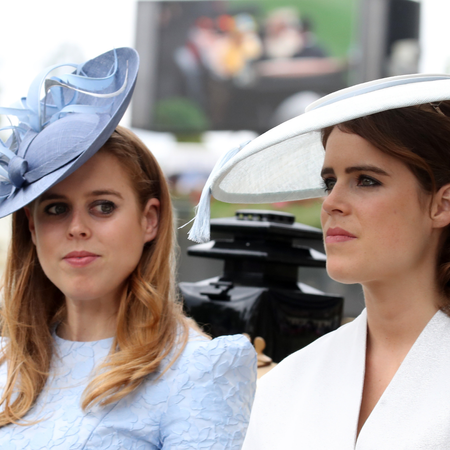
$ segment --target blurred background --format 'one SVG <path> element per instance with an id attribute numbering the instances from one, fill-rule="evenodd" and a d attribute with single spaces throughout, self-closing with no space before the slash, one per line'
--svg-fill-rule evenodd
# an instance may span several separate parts
<path id="1" fill-rule="evenodd" d="M 140 52 L 141 68 L 133 102 L 121 123 L 133 129 L 156 155 L 171 185 L 179 226 L 190 220 L 207 176 L 220 155 L 232 147 L 257 136 L 272 127 L 303 112 L 308 104 L 326 94 L 349 85 L 386 76 L 418 72 L 450 73 L 450 49 L 445 32 L 450 11 L 450 2 L 446 0 L 215 0 L 192 1 L 79 0 L 75 3 L 55 0 L 16 0 L 3 3 L 0 56 L 0 105 L 7 106 L 24 96 L 33 77 L 44 67 L 63 62 L 82 62 L 114 47 L 133 46 Z M 293 213 L 297 221 L 319 228 L 320 200 L 267 205 L 230 205 L 212 200 L 212 217 L 232 217 L 237 209 L 248 208 L 269 209 Z M 319 289 L 345 296 L 344 316 L 355 316 L 364 308 L 360 287 L 339 285 L 328 278 L 323 269 L 301 268 L 299 275 L 301 281 Z M 188 227 L 179 230 L 180 260 L 178 281 L 196 281 L 219 275 L 222 270 L 222 262 L 186 256 Z M 0 272 L 3 267 L 10 234 L 10 224 L 7 218 L 0 220 Z"/>

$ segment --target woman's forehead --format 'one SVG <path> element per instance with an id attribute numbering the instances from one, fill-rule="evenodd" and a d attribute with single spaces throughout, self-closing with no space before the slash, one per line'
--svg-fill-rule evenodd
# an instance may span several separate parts
<path id="1" fill-rule="evenodd" d="M 399 159 L 380 150 L 371 143 L 362 137 L 356 134 L 342 131 L 336 126 L 332 131 L 327 141 L 324 162 L 322 172 L 327 172 L 341 170 L 347 173 L 359 171 L 370 171 L 382 176 L 390 176 L 395 172 L 397 173 L 406 171 L 410 172 L 409 168 Z"/>
<path id="2" fill-rule="evenodd" d="M 52 187 L 42 194 L 40 198 L 58 197 L 70 195 L 75 193 L 78 194 L 92 192 L 94 195 L 109 192 L 113 195 L 120 195 L 120 192 L 131 187 L 131 185 L 127 171 L 122 166 L 116 157 L 106 152 L 101 152 L 96 154 L 69 176 Z"/>

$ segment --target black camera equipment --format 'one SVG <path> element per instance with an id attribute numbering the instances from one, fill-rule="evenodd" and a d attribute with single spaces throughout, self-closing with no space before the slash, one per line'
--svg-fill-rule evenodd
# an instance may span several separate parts
<path id="1" fill-rule="evenodd" d="M 211 231 L 217 238 L 210 242 L 193 246 L 188 249 L 188 255 L 225 260 L 223 275 L 197 282 L 180 282 L 179 286 L 184 302 L 186 312 L 205 328 L 213 337 L 229 334 L 246 333 L 253 338 L 260 336 L 266 340 L 265 353 L 277 362 L 340 325 L 342 317 L 343 297 L 327 294 L 298 281 L 298 267 L 325 267 L 326 256 L 313 248 L 323 248 L 321 230 L 295 222 L 294 215 L 279 212 L 255 210 L 239 210 L 233 218 L 215 219 L 211 221 Z"/>

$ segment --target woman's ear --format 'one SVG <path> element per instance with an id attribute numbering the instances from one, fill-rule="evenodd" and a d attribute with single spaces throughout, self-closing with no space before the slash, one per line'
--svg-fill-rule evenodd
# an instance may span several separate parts
<path id="1" fill-rule="evenodd" d="M 432 201 L 431 212 L 431 216 L 433 223 L 434 228 L 441 228 L 445 227 L 450 224 L 450 184 L 445 184 L 447 185 L 442 186 L 434 196 Z"/>
<path id="2" fill-rule="evenodd" d="M 28 220 L 28 225 L 34 245 L 36 245 L 35 232 L 35 225 L 33 216 L 32 212 L 30 208 L 25 206 L 24 209 L 26 216 Z"/>
<path id="3" fill-rule="evenodd" d="M 144 209 L 143 216 L 144 238 L 145 243 L 152 241 L 156 237 L 158 229 L 159 221 L 160 202 L 157 198 L 152 198 L 148 200 L 148 201 Z"/>

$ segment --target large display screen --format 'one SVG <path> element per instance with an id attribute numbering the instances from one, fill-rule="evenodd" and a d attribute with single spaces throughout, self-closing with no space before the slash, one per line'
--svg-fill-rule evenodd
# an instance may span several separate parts
<path id="1" fill-rule="evenodd" d="M 134 125 L 153 130 L 187 134 L 208 130 L 239 130 L 246 129 L 262 132 L 279 123 L 303 112 L 306 105 L 322 95 L 346 86 L 349 64 L 355 32 L 355 0 L 272 0 L 186 1 L 139 2 L 137 47 L 148 70 L 143 73 L 152 73 L 138 85 L 136 96 L 148 98 L 146 109 L 133 112 Z M 143 33 L 143 27 L 151 27 L 151 32 Z"/>

